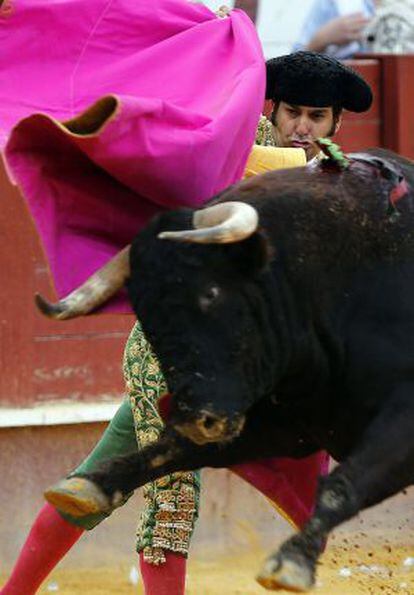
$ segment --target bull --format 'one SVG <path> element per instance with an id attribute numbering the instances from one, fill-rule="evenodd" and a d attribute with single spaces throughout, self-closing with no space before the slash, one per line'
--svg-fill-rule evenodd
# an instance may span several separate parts
<path id="1" fill-rule="evenodd" d="M 168 212 L 157 216 L 118 257 L 65 299 L 53 305 L 38 295 L 37 304 L 46 315 L 64 319 L 91 311 L 126 282 L 132 306 L 160 362 L 173 399 L 167 425 L 158 442 L 128 456 L 108 462 L 103 469 L 78 479 L 89 495 L 79 506 L 87 514 L 91 497 L 103 510 L 132 490 L 169 473 L 206 467 L 225 467 L 260 458 L 279 457 L 303 458 L 324 448 L 339 464 L 328 476 L 320 479 L 315 512 L 306 525 L 268 558 L 256 579 L 266 588 L 306 591 L 314 585 L 316 564 L 330 531 L 337 525 L 413 484 L 414 468 L 414 164 L 386 150 L 374 149 L 342 159 L 326 158 L 313 167 L 270 172 L 230 187 L 203 209 Z"/>

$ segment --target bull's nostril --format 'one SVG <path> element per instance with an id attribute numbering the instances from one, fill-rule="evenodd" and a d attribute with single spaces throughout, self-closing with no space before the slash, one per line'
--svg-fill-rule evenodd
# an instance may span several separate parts
<path id="1" fill-rule="evenodd" d="M 210 415 L 206 415 L 203 420 L 203 425 L 206 430 L 208 430 L 212 428 L 217 422 L 218 421 L 214 416 Z"/>
<path id="2" fill-rule="evenodd" d="M 192 420 L 174 424 L 175 429 L 181 434 L 197 444 L 203 444 L 231 439 L 240 433 L 244 423 L 244 418 L 237 419 L 230 422 L 226 416 L 222 417 L 213 413 L 209 413 L 202 411 L 198 417 Z"/>

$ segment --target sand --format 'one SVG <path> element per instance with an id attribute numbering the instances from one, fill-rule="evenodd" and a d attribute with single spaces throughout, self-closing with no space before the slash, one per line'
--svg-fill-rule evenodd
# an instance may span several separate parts
<path id="1" fill-rule="evenodd" d="M 314 592 L 320 595 L 357 595 L 361 594 L 382 595 L 394 594 L 407 595 L 414 594 L 414 557 L 413 547 L 387 544 L 378 545 L 371 547 L 359 546 L 357 539 L 343 539 L 340 544 L 332 544 L 322 558 L 318 573 L 318 582 Z M 256 551 L 228 558 L 201 560 L 194 560 L 189 563 L 188 581 L 186 595 L 263 595 L 267 592 L 253 580 L 266 552 Z M 131 584 L 129 577 L 132 568 L 120 565 L 112 567 L 55 571 L 39 592 L 43 594 L 74 595 L 102 595 L 117 594 L 122 595 L 143 594 L 142 586 L 139 576 L 137 585 Z"/>

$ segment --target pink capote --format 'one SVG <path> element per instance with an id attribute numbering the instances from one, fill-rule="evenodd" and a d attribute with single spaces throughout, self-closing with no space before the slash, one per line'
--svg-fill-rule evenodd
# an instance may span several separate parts
<path id="1" fill-rule="evenodd" d="M 219 19 L 205 6 L 180 0 L 12 0 L 0 14 L 0 147 L 6 143 L 5 156 L 10 177 L 20 186 L 41 236 L 59 297 L 68 293 L 132 239 L 152 215 L 164 209 L 198 205 L 241 177 L 253 140 L 264 97 L 264 61 L 253 25 L 243 12 L 233 10 L 229 18 Z M 299 462 L 283 458 L 237 466 L 232 469 L 274 501 L 298 525 L 302 525 L 312 511 L 317 473 L 326 472 L 327 459 L 322 453 Z M 120 296 L 106 308 L 113 311 L 130 311 L 125 298 Z"/>
<path id="2" fill-rule="evenodd" d="M 4 144 L 11 129 L 5 152 L 9 174 L 22 190 L 41 236 L 59 297 L 67 294 L 132 239 L 151 216 L 163 209 L 184 206 L 199 206 L 216 193 L 240 178 L 252 144 L 263 101 L 265 72 L 261 48 L 253 25 L 244 12 L 235 10 L 229 18 L 219 19 L 206 6 L 180 0 L 13 0 L 11 11 L 0 17 L 0 134 Z M 110 95 L 93 113 L 93 133 L 83 117 L 74 123 L 74 118 L 100 98 Z M 130 311 L 129 304 L 118 299 L 109 305 L 110 310 Z M 73 120 L 69 126 L 62 126 L 62 121 Z"/>

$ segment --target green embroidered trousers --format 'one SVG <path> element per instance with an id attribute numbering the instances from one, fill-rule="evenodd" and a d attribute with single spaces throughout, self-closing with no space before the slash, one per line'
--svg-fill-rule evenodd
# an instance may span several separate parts
<path id="1" fill-rule="evenodd" d="M 103 460 L 128 453 L 135 449 L 140 449 L 157 439 L 163 427 L 163 423 L 158 411 L 157 400 L 168 391 L 157 360 L 138 323 L 135 323 L 127 342 L 124 354 L 124 373 L 127 395 L 102 437 L 88 457 L 72 473 L 93 471 Z M 167 550 L 187 555 L 190 541 L 198 514 L 200 483 L 199 473 L 184 472 L 169 475 L 143 487 L 145 507 L 142 512 L 137 534 L 137 551 L 143 551 L 145 560 L 155 564 L 165 561 L 165 551 Z M 89 530 L 93 528 L 112 512 L 77 518 L 61 512 L 62 516 L 71 523 Z"/>

